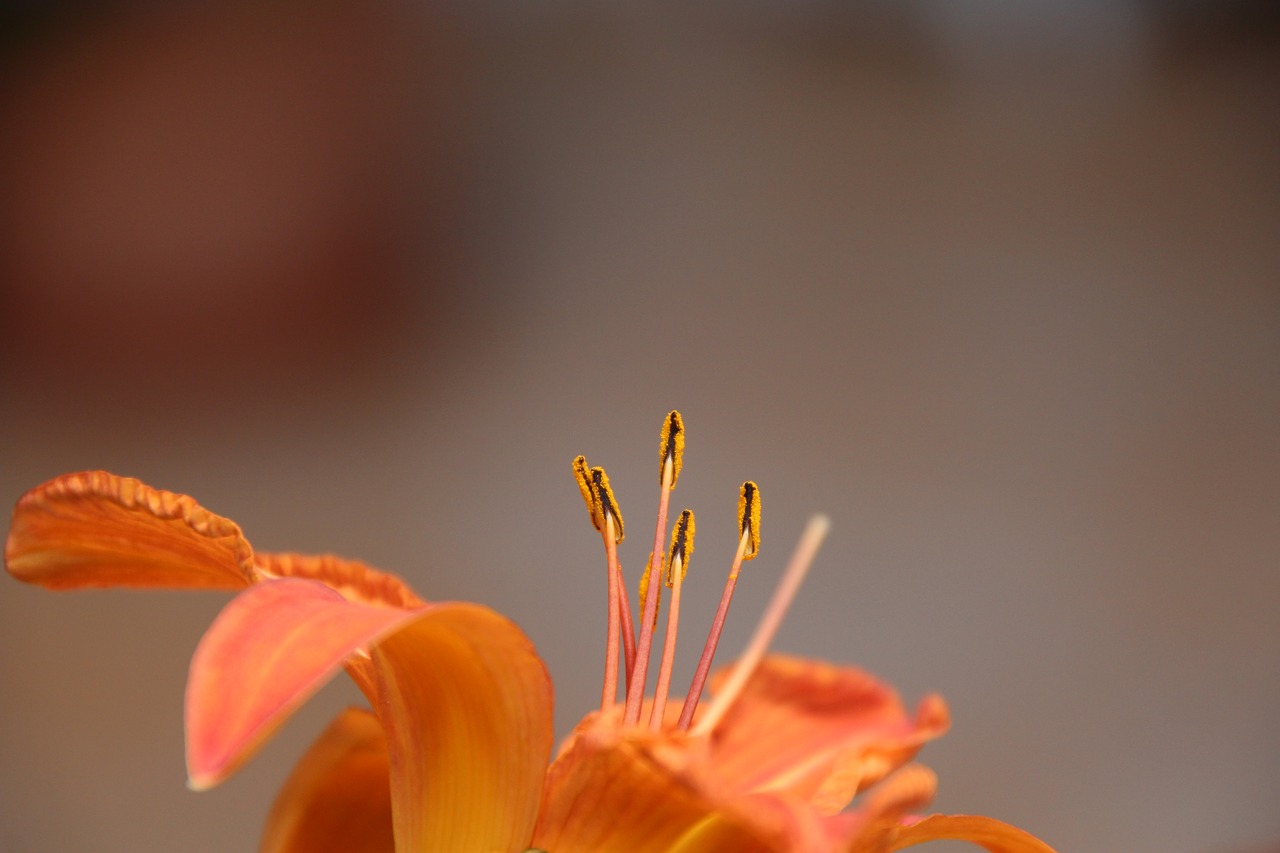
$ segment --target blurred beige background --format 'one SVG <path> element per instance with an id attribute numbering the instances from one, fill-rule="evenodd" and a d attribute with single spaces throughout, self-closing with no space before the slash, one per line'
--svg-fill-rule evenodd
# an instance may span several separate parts
<path id="1" fill-rule="evenodd" d="M 1265 3 L 710 4 L 695 12 L 668 5 L 419 7 L 348 2 L 176 10 L 90 4 L 5 13 L 0 160 L 0 494 L 7 502 L 56 473 L 98 466 L 192 495 L 241 524 L 258 548 L 340 552 L 401 573 L 428 597 L 483 601 L 518 620 L 555 676 L 561 732 L 598 698 L 604 611 L 602 560 L 568 469 L 576 452 L 608 467 L 632 531 L 652 525 L 656 431 L 671 406 L 685 413 L 690 440 L 676 503 L 698 511 L 700 537 L 682 621 L 688 633 L 676 683 L 686 683 L 731 552 L 737 483 L 757 479 L 764 495 L 764 554 L 744 574 L 722 654 L 743 644 L 807 515 L 826 510 L 835 529 L 776 646 L 869 667 L 914 699 L 936 689 L 952 703 L 955 729 L 920 756 L 941 774 L 940 810 L 986 812 L 1033 830 L 1063 851 L 1261 851 L 1280 843 L 1280 59 L 1275 15 Z M 249 851 L 275 790 L 308 741 L 355 692 L 345 682 L 326 689 L 239 776 L 207 795 L 185 791 L 180 710 L 187 659 L 224 595 L 45 592 L 4 580 L 0 605 L 0 849 L 7 851 Z M 645 557 L 637 534 L 621 553 L 633 576 Z"/>

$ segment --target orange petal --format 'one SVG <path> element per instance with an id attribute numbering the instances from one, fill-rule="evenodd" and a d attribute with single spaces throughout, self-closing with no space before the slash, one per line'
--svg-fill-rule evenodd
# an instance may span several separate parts
<path id="1" fill-rule="evenodd" d="M 55 589 L 111 586 L 185 588 L 239 588 L 254 580 L 252 549 L 236 524 L 204 509 L 190 497 L 149 487 L 135 479 L 118 477 L 100 470 L 64 475 L 31 490 L 20 499 L 14 511 L 5 557 L 9 572 L 21 580 Z"/>
<path id="2" fill-rule="evenodd" d="M 532 834 L 553 739 L 552 688 L 546 670 L 529 641 L 516 625 L 490 609 L 464 602 L 432 605 L 400 630 L 386 638 L 371 654 L 378 698 L 376 708 L 387 733 L 392 761 L 392 798 L 397 847 L 402 850 L 496 851 L 525 850 Z"/>
<path id="3" fill-rule="evenodd" d="M 341 713 L 303 756 L 275 800 L 264 830 L 258 853 L 394 853 L 387 745 L 378 719 L 368 711 L 352 708 Z"/>
<path id="4" fill-rule="evenodd" d="M 190 787 L 198 790 L 214 786 L 232 772 L 299 705 L 335 673 L 349 657 L 420 614 L 421 610 L 399 610 L 350 602 L 318 581 L 283 579 L 261 583 L 241 593 L 226 606 L 203 637 L 192 659 L 186 694 L 187 761 Z"/>
<path id="5" fill-rule="evenodd" d="M 994 853 L 1054 853 L 1053 848 L 1026 832 L 994 819 L 980 816 L 960 815 L 931 815 L 900 829 L 886 851 L 895 851 L 930 841 L 956 840 L 969 842 Z"/>
<path id="6" fill-rule="evenodd" d="M 289 577 L 316 580 L 336 590 L 349 600 L 374 605 L 407 608 L 419 607 L 425 604 L 402 579 L 395 575 L 377 570 L 362 562 L 329 555 L 304 555 L 292 553 L 257 553 L 253 559 L 261 573 L 267 577 Z"/>
<path id="7" fill-rule="evenodd" d="M 724 852 L 810 850 L 823 829 L 806 806 L 770 795 L 721 797 L 706 782 L 704 745 L 683 735 L 618 728 L 616 720 L 603 713 L 586 718 L 569 740 L 565 751 L 550 768 L 533 846 L 558 853 L 605 853 L 631 851 L 639 853 L 718 851 Z"/>
<path id="8" fill-rule="evenodd" d="M 915 717 L 908 717 L 895 691 L 861 670 L 783 656 L 771 656 L 763 661 L 729 712 L 712 733 L 712 769 L 731 792 L 784 791 L 805 797 L 820 811 L 830 815 L 845 807 L 853 796 L 913 757 L 923 742 L 941 734 L 949 724 L 946 708 L 939 697 L 928 697 Z"/>
<path id="9" fill-rule="evenodd" d="M 697 830 L 706 820 L 716 817 L 712 804 L 693 784 L 673 776 L 663 765 L 652 760 L 641 742 L 602 730 L 577 734 L 570 748 L 549 769 L 543 804 L 532 846 L 561 853 L 663 853 Z"/>

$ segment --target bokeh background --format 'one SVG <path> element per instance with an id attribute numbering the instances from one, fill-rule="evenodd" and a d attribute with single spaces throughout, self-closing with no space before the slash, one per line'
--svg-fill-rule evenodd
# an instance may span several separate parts
<path id="1" fill-rule="evenodd" d="M 561 733 L 598 698 L 604 613 L 602 557 L 569 472 L 575 453 L 608 466 L 631 531 L 652 526 L 657 430 L 669 407 L 685 413 L 690 442 L 675 504 L 696 509 L 701 537 L 688 589 L 678 683 L 686 681 L 731 553 L 737 483 L 755 478 L 764 492 L 764 553 L 745 573 L 722 649 L 741 648 L 807 515 L 826 510 L 835 530 L 776 645 L 786 651 L 862 664 L 898 685 L 909 702 L 936 689 L 952 703 L 954 730 L 920 756 L 940 773 L 939 809 L 994 814 L 1035 831 L 1063 851 L 1267 851 L 1280 841 L 1280 21 L 1269 2 L 998 0 L 953 3 L 459 4 L 287 0 L 268 4 L 92 3 L 6 6 L 0 55 L 0 488 L 5 502 L 62 471 L 102 467 L 191 495 L 240 523 L 258 548 L 340 552 L 401 573 L 429 598 L 484 601 L 519 621 L 555 675 Z M 275 790 L 307 743 L 356 692 L 343 682 L 325 689 L 239 776 L 207 795 L 185 790 L 180 707 L 188 657 L 226 596 L 174 593 L 51 593 L 6 581 L 0 593 L 0 843 L 3 851 L 250 851 Z M 632 578 L 646 555 L 638 532 L 622 548 Z"/>

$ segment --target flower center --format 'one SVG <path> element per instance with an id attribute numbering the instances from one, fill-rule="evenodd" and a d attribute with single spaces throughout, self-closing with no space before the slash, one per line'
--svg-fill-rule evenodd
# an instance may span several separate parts
<path id="1" fill-rule="evenodd" d="M 606 658 L 601 710 L 608 711 L 617 703 L 620 644 L 625 665 L 623 725 L 640 725 L 663 584 L 672 590 L 656 687 L 647 722 L 652 731 L 661 730 L 666 722 L 666 706 L 674 662 L 682 586 L 694 548 L 695 518 L 691 510 L 683 510 L 672 529 L 670 548 L 665 548 L 669 500 L 682 466 L 685 432 L 680 413 L 672 410 L 664 420 L 659 446 L 660 491 L 654 545 L 640 583 L 641 613 L 637 638 L 617 551 L 624 529 L 621 514 L 603 467 L 589 468 L 583 455 L 573 459 L 573 471 L 594 528 L 601 532 L 605 553 L 608 584 Z M 748 647 L 714 702 L 693 722 L 726 619 L 742 563 L 758 555 L 760 540 L 760 490 L 751 480 L 740 486 L 738 505 L 738 541 L 721 599 L 679 717 L 670 727 L 705 735 L 723 717 L 764 655 L 808 569 L 829 526 L 824 516 L 812 519 Z M 661 565 L 655 567 L 655 556 L 666 553 Z"/>

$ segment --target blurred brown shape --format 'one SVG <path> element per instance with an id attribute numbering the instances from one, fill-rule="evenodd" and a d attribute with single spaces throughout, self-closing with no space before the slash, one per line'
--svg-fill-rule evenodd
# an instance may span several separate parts
<path id="1" fill-rule="evenodd" d="M 59 35 L 17 56 L 0 108 L 0 185 L 0 332 L 8 382 L 29 393 L 99 394 L 161 399 L 194 386 L 216 392 L 292 388 L 340 370 L 353 377 L 375 357 L 412 296 L 396 280 L 396 266 L 409 241 L 406 221 L 416 215 L 444 155 L 447 54 L 421 18 L 408 22 L 384 4 L 339 3 L 167 9 Z"/>

